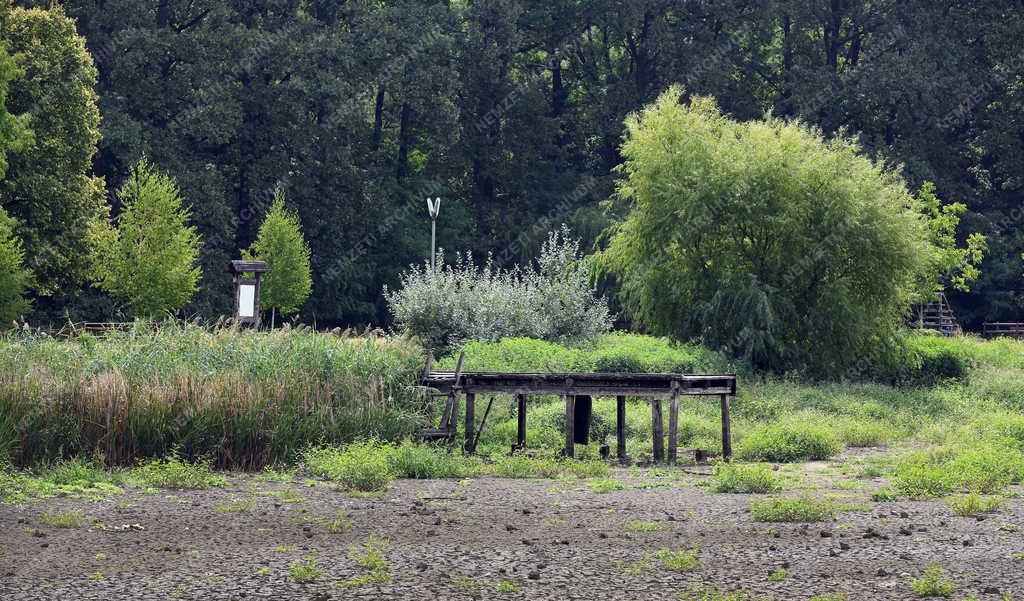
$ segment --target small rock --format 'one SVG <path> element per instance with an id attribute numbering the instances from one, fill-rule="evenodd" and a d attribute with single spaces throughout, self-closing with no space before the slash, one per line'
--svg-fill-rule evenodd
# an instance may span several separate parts
<path id="1" fill-rule="evenodd" d="M 840 549 L 846 551 L 844 550 L 848 550 L 851 548 L 849 544 L 845 542 L 840 542 Z"/>
<path id="2" fill-rule="evenodd" d="M 964 539 L 962 542 L 963 547 L 970 547 L 974 546 L 974 541 L 970 539 Z"/>
<path id="3" fill-rule="evenodd" d="M 908 518 L 909 516 L 908 512 L 904 511 L 901 511 L 899 515 L 902 518 Z"/>
<path id="4" fill-rule="evenodd" d="M 879 569 L 876 573 L 877 576 L 881 577 L 885 577 L 889 575 L 889 573 L 883 568 L 879 568 Z"/>
<path id="5" fill-rule="evenodd" d="M 819 533 L 822 538 L 829 538 L 833 537 L 833 533 L 829 531 L 823 530 Z"/>
<path id="6" fill-rule="evenodd" d="M 530 571 L 528 574 L 528 579 L 533 580 L 539 580 L 540 578 L 540 573 L 537 571 Z"/>
<path id="7" fill-rule="evenodd" d="M 985 594 L 989 594 L 996 595 L 1000 594 L 999 588 L 994 586 L 985 586 L 982 591 Z"/>

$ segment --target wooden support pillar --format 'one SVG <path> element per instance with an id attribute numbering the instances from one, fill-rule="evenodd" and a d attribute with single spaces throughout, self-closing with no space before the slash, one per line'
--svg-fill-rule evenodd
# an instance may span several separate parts
<path id="1" fill-rule="evenodd" d="M 451 438 L 449 442 L 449 448 L 453 447 L 457 437 L 457 432 L 459 417 L 461 398 L 461 392 L 457 389 L 452 392 L 453 396 L 452 409 L 452 413 L 450 417 L 450 434 Z"/>
<path id="2" fill-rule="evenodd" d="M 664 436 L 663 427 L 662 404 L 660 399 L 655 398 L 651 400 L 652 414 L 653 459 L 655 463 L 664 461 Z"/>
<path id="3" fill-rule="evenodd" d="M 674 465 L 677 461 L 677 450 L 678 442 L 677 438 L 678 424 L 678 391 L 673 385 L 673 392 L 670 401 L 669 430 L 668 437 L 668 459 L 669 463 Z"/>
<path id="4" fill-rule="evenodd" d="M 527 394 L 517 394 L 517 401 L 518 408 L 517 415 L 517 446 L 520 450 L 526 447 L 526 425 L 527 403 Z"/>
<path id="5" fill-rule="evenodd" d="M 731 434 L 730 409 L 729 395 L 723 393 L 720 397 L 722 428 L 722 440 L 723 460 L 729 461 L 732 455 Z"/>
<path id="6" fill-rule="evenodd" d="M 574 434 L 575 412 L 575 396 L 566 394 L 565 399 L 566 414 L 565 425 L 566 442 L 565 451 L 565 456 L 570 458 L 574 457 Z"/>
<path id="7" fill-rule="evenodd" d="M 475 394 L 467 392 L 466 397 L 465 430 L 465 440 L 463 449 L 465 454 L 471 454 L 475 451 L 473 443 L 475 431 Z"/>
<path id="8" fill-rule="evenodd" d="M 627 458 L 626 449 L 626 396 L 616 396 L 616 425 L 617 447 L 617 458 L 624 460 Z"/>

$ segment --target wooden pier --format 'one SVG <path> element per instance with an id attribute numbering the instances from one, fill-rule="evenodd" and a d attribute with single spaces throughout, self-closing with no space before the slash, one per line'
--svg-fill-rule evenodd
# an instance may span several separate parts
<path id="1" fill-rule="evenodd" d="M 517 448 L 526 447 L 527 401 L 530 395 L 551 394 L 563 397 L 565 404 L 565 456 L 574 457 L 574 444 L 587 443 L 577 428 L 589 429 L 591 403 L 594 397 L 615 397 L 617 402 L 616 419 L 617 457 L 626 460 L 626 397 L 650 398 L 651 405 L 653 442 L 653 457 L 656 462 L 665 461 L 664 423 L 662 401 L 667 398 L 669 405 L 668 444 L 668 463 L 675 463 L 677 459 L 678 400 L 680 396 L 719 396 L 722 425 L 722 455 L 726 460 L 732 456 L 729 399 L 736 394 L 736 374 L 694 375 L 654 373 L 542 373 L 462 372 L 463 360 L 461 356 L 456 371 L 431 371 L 429 366 L 422 383 L 449 398 L 439 428 L 426 430 L 420 434 L 424 439 L 452 439 L 456 438 L 461 396 L 465 396 L 465 452 L 474 453 L 476 444 L 475 401 L 478 394 L 513 394 L 517 400 Z"/>

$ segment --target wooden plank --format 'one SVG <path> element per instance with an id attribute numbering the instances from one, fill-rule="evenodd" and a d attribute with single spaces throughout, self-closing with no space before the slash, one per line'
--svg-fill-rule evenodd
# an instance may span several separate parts
<path id="1" fill-rule="evenodd" d="M 475 428 L 475 396 L 472 392 L 465 395 L 466 400 L 465 429 L 464 454 L 472 454 L 474 451 L 473 444 Z"/>
<path id="2" fill-rule="evenodd" d="M 517 394 L 517 440 L 516 444 L 517 448 L 522 449 L 526 447 L 526 429 L 527 407 L 527 395 L 523 394 Z"/>
<path id="3" fill-rule="evenodd" d="M 677 438 L 678 432 L 678 415 L 679 411 L 678 404 L 678 391 L 674 391 L 670 401 L 669 429 L 668 438 L 668 462 L 674 465 L 677 461 L 677 452 L 678 442 Z"/>
<path id="4" fill-rule="evenodd" d="M 570 458 L 574 457 L 574 433 L 575 411 L 575 397 L 572 395 L 565 395 L 565 405 L 566 409 L 565 424 L 565 433 L 566 437 L 565 456 Z"/>
<path id="5" fill-rule="evenodd" d="M 723 394 L 720 396 L 722 431 L 723 459 L 727 461 L 731 459 L 732 454 L 731 433 L 731 421 L 730 414 L 729 395 Z"/>
<path id="6" fill-rule="evenodd" d="M 653 458 L 655 462 L 660 462 L 664 461 L 664 439 L 662 410 L 661 399 L 655 399 L 651 401 L 652 415 Z"/>
<path id="7" fill-rule="evenodd" d="M 616 426 L 617 448 L 617 458 L 624 460 L 627 458 L 626 449 L 626 397 L 621 395 L 616 397 Z"/>

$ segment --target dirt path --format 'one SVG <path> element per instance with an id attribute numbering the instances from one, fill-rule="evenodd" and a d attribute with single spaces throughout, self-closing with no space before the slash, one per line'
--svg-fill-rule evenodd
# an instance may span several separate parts
<path id="1" fill-rule="evenodd" d="M 232 478 L 225 488 L 145 494 L 133 489 L 100 501 L 52 499 L 23 506 L 0 505 L 0 600 L 329 599 L 670 599 L 698 583 L 790 600 L 843 591 L 853 600 L 916 599 L 907 582 L 934 559 L 950 570 L 959 586 L 954 598 L 1000 599 L 1003 594 L 1024 600 L 1024 559 L 1012 559 L 1024 550 L 1024 533 L 999 530 L 1000 524 L 1024 524 L 1024 502 L 1011 498 L 1002 512 L 982 519 L 954 517 L 942 502 L 870 503 L 869 490 L 819 489 L 818 494 L 844 495 L 838 501 L 855 510 L 839 512 L 835 521 L 809 525 L 753 523 L 747 510 L 752 496 L 714 494 L 694 485 L 699 476 L 616 470 L 614 477 L 633 488 L 601 494 L 589 490 L 583 481 L 529 481 L 500 479 L 399 481 L 379 497 L 351 497 L 321 483 L 259 481 L 251 477 Z M 364 549 L 372 536 L 389 540 L 382 550 L 390 580 L 353 586 L 374 572 L 351 559 L 351 549 Z M 651 556 L 661 548 L 684 549 L 700 546 L 700 563 L 688 572 L 672 572 Z M 78 528 L 56 528 L 44 524 L 45 512 L 81 511 L 87 520 Z M 291 567 L 313 555 L 309 565 L 323 573 L 312 583 L 294 582 Z M 329 521 L 345 515 L 342 531 L 332 534 Z M 768 575 L 783 566 L 785 579 L 769 582 Z"/>

